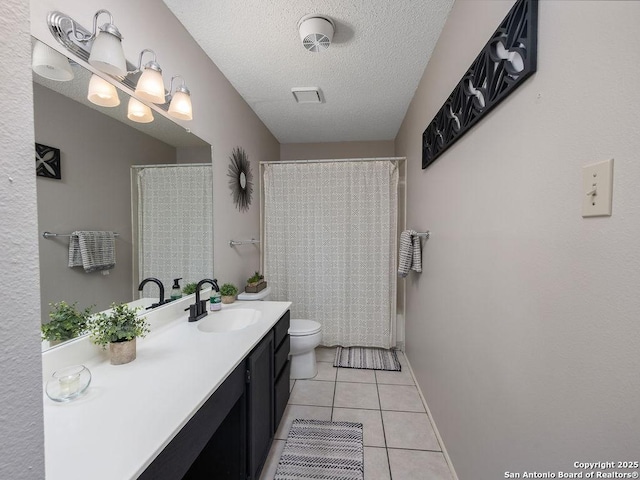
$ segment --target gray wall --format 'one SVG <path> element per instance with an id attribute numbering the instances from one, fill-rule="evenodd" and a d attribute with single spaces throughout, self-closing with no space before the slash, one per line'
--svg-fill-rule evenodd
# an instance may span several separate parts
<path id="1" fill-rule="evenodd" d="M 127 302 L 132 300 L 132 231 L 130 165 L 176 163 L 176 149 L 129 126 L 34 83 L 34 117 L 36 142 L 61 149 L 62 180 L 37 177 L 38 212 L 39 232 L 69 233 L 76 230 L 105 230 L 121 234 L 116 239 L 116 266 L 106 276 L 99 272 L 87 273 L 81 268 L 68 268 L 68 238 L 45 239 L 39 234 L 41 298 L 42 320 L 48 322 L 49 303 L 65 300 L 69 303 L 78 302 L 79 308 L 95 305 L 94 311 L 104 310 L 113 302 Z"/>
<path id="2" fill-rule="evenodd" d="M 304 143 L 280 144 L 280 160 L 332 159 L 353 158 L 386 157 L 394 156 L 394 141 L 367 141 L 355 142 Z M 270 160 L 277 160 L 277 158 L 269 159 Z"/>
<path id="3" fill-rule="evenodd" d="M 2 273 L 4 294 L 0 296 L 0 364 L 3 368 L 0 382 L 0 478 L 16 480 L 44 478 L 44 461 L 42 403 L 40 328 L 40 316 L 38 264 L 36 186 L 34 167 L 33 107 L 30 64 L 31 41 L 29 35 L 29 19 L 28 2 L 9 0 L 2 4 L 6 9 L 0 17 L 0 61 L 4 67 L 0 84 L 0 218 L 2 222 L 0 237 L 3 252 L 0 256 L 0 269 Z"/>
<path id="4" fill-rule="evenodd" d="M 408 157 L 408 227 L 431 229 L 432 237 L 424 247 L 424 272 L 407 279 L 407 354 L 460 480 L 491 480 L 504 477 L 505 471 L 572 471 L 573 462 L 636 459 L 640 442 L 640 321 L 640 262 L 640 203 L 637 191 L 640 180 L 640 136 L 638 130 L 640 60 L 637 47 L 637 27 L 640 16 L 640 2 L 612 1 L 541 1 L 539 8 L 539 71 L 427 169 L 421 170 L 421 134 L 514 2 L 458 0 L 454 6 L 396 139 L 396 154 Z M 613 217 L 582 218 L 582 167 L 614 156 Z"/>

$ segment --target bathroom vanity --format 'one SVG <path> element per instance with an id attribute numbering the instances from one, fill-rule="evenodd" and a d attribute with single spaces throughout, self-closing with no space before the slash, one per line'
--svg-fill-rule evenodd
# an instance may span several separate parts
<path id="1" fill-rule="evenodd" d="M 150 319 L 152 333 L 138 343 L 138 358 L 128 365 L 112 366 L 104 356 L 86 358 L 84 362 L 94 377 L 85 396 L 66 404 L 57 404 L 45 398 L 45 446 L 47 479 L 188 479 L 211 478 L 258 479 L 288 399 L 289 391 L 289 302 L 239 302 L 223 307 L 222 312 L 254 311 L 257 321 L 238 330 L 222 332 L 203 331 L 198 322 L 189 323 L 178 301 L 160 319 Z M 71 360 L 75 354 L 62 350 L 74 346 L 85 355 L 95 346 L 81 344 L 87 339 L 80 339 L 76 344 L 62 347 L 55 358 L 42 359 L 45 371 Z M 217 312 L 211 312 L 204 320 L 215 322 Z"/>

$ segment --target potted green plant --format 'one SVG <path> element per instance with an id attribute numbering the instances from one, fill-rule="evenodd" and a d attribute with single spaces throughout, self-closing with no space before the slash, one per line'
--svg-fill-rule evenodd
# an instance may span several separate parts
<path id="1" fill-rule="evenodd" d="M 236 298 L 238 292 L 238 288 L 234 285 L 230 283 L 224 283 L 220 288 L 221 299 L 223 304 L 229 304 L 234 302 Z"/>
<path id="2" fill-rule="evenodd" d="M 88 318 L 90 317 L 92 306 L 88 307 L 84 310 L 80 311 L 76 308 L 77 302 L 70 305 L 63 301 L 55 303 L 49 304 L 52 309 L 49 314 L 51 320 L 47 323 L 41 326 L 42 338 L 49 341 L 51 345 L 55 345 L 64 341 L 69 340 L 78 336 L 85 332 Z"/>
<path id="3" fill-rule="evenodd" d="M 92 342 L 105 348 L 109 345 L 111 365 L 119 365 L 128 363 L 136 359 L 136 338 L 145 336 L 150 332 L 148 323 L 144 317 L 138 316 L 137 312 L 140 308 L 131 308 L 126 304 L 119 304 L 113 303 L 109 312 L 102 312 L 89 319 L 88 328 Z"/>
<path id="4" fill-rule="evenodd" d="M 245 287 L 245 292 L 250 293 L 256 293 L 262 290 L 267 287 L 267 283 L 264 279 L 264 276 L 257 271 L 256 271 L 254 275 L 247 280 L 247 284 Z"/>
<path id="5" fill-rule="evenodd" d="M 197 286 L 197 284 L 195 283 L 187 283 L 182 290 L 185 295 L 189 295 L 195 293 Z"/>

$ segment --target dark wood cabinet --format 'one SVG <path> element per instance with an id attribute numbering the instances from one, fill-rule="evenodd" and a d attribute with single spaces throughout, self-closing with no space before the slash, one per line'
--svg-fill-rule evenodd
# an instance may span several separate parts
<path id="1" fill-rule="evenodd" d="M 153 480 L 173 480 L 177 479 L 192 480 L 208 479 L 258 480 L 289 397 L 290 347 L 288 331 L 291 314 L 287 311 L 244 360 L 235 369 L 145 471 L 139 478 Z"/>
<path id="2" fill-rule="evenodd" d="M 273 406 L 274 396 L 273 367 L 274 363 L 273 354 L 273 333 L 271 330 L 247 358 L 247 390 L 248 462 L 248 471 L 250 479 L 258 479 L 263 466 L 268 454 L 274 434 L 274 411 Z"/>

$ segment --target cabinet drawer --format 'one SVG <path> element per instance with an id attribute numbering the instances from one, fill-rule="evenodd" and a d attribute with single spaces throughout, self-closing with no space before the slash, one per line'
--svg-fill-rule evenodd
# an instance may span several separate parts
<path id="1" fill-rule="evenodd" d="M 275 411 L 274 420 L 274 433 L 276 431 L 286 408 L 290 393 L 290 370 L 291 362 L 287 361 L 282 371 L 275 384 L 275 400 L 274 405 Z"/>
<path id="2" fill-rule="evenodd" d="M 275 354 L 275 360 L 274 377 L 277 378 L 281 372 L 283 367 L 287 361 L 290 350 L 290 338 L 288 334 L 282 343 L 278 348 Z"/>
<path id="3" fill-rule="evenodd" d="M 276 348 L 281 344 L 284 339 L 288 334 L 288 330 L 290 325 L 290 311 L 287 311 L 281 318 L 277 323 L 274 328 L 275 336 L 274 344 Z"/>

